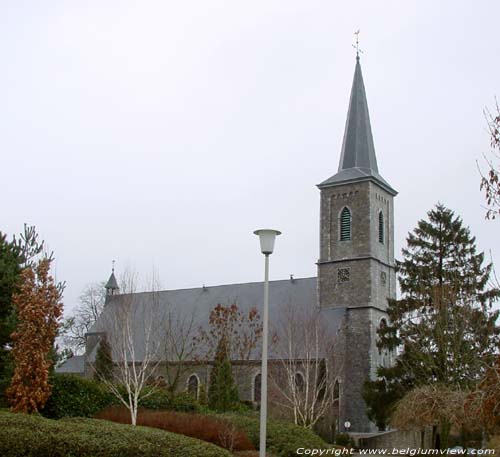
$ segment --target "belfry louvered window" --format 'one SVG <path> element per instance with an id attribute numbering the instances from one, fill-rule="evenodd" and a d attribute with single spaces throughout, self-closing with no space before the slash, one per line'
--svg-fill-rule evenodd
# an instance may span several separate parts
<path id="1" fill-rule="evenodd" d="M 384 242 L 384 219 L 382 211 L 379 212 L 378 225 L 378 229 L 379 233 L 378 234 L 379 238 L 379 242 L 383 244 Z"/>
<path id="2" fill-rule="evenodd" d="M 340 241 L 346 241 L 351 240 L 351 214 L 350 210 L 346 207 L 344 207 L 341 213 L 340 220 Z"/>

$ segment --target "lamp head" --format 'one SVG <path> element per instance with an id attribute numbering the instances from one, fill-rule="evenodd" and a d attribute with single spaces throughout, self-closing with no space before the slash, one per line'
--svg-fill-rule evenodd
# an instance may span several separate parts
<path id="1" fill-rule="evenodd" d="M 265 256 L 272 254 L 274 249 L 275 240 L 276 236 L 280 235 L 282 233 L 276 230 L 270 229 L 260 229 L 255 231 L 254 230 L 254 234 L 259 236 L 260 239 L 261 251 Z"/>

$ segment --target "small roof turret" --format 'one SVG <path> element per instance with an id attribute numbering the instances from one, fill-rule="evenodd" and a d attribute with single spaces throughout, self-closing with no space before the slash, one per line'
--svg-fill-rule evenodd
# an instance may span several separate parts
<path id="1" fill-rule="evenodd" d="M 108 295 L 114 295 L 118 294 L 119 291 L 119 287 L 116 278 L 114 274 L 114 262 L 113 260 L 113 265 L 112 272 L 105 286 L 107 296 Z"/>
<path id="2" fill-rule="evenodd" d="M 366 95 L 359 58 L 357 54 L 354 76 L 349 105 L 338 172 L 317 186 L 321 188 L 348 182 L 367 180 L 375 181 L 391 194 L 396 196 L 397 192 L 379 174 L 373 139 Z"/>

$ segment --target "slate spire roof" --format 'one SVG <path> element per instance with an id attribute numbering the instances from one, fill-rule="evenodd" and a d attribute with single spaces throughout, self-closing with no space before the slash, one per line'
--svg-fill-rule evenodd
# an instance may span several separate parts
<path id="1" fill-rule="evenodd" d="M 338 172 L 317 186 L 321 188 L 346 182 L 372 180 L 376 182 L 393 195 L 398 194 L 379 174 L 373 139 L 366 95 L 359 57 L 357 57 L 346 123 Z"/>
<path id="2" fill-rule="evenodd" d="M 106 282 L 105 289 L 108 290 L 115 290 L 119 289 L 119 287 L 116 278 L 114 274 L 114 268 L 109 278 L 107 284 Z"/>

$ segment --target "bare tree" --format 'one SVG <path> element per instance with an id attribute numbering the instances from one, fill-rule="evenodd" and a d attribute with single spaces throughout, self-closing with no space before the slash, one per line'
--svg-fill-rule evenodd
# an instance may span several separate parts
<path id="1" fill-rule="evenodd" d="M 496 113 L 492 114 L 489 110 L 484 110 L 490 136 L 491 152 L 491 158 L 484 156 L 487 164 L 487 168 L 486 173 L 479 169 L 481 176 L 480 189 L 484 191 L 487 206 L 486 219 L 494 219 L 500 216 L 500 127 L 500 108 L 497 101 L 496 106 Z"/>
<path id="2" fill-rule="evenodd" d="M 193 308 L 190 313 L 184 313 L 178 309 L 175 313 L 170 309 L 166 314 L 164 328 L 164 332 L 165 344 L 164 348 L 165 356 L 165 370 L 167 386 L 169 392 L 171 396 L 175 395 L 186 362 L 195 359 L 196 347 L 193 343 L 196 328 L 195 325 L 196 309 Z"/>
<path id="3" fill-rule="evenodd" d="M 160 349 L 162 341 L 159 294 L 156 279 L 152 281 L 152 292 L 146 293 L 136 293 L 136 274 L 126 271 L 121 280 L 121 290 L 126 293 L 116 296 L 105 308 L 99 330 L 105 332 L 112 349 L 112 354 L 115 367 L 112 377 L 101 376 L 103 382 L 118 399 L 130 412 L 132 425 L 136 425 L 139 402 L 154 392 L 155 382 L 150 382 L 154 377 L 161 359 Z M 145 389 L 146 385 L 151 385 L 151 389 Z"/>
<path id="4" fill-rule="evenodd" d="M 219 303 L 211 310 L 209 315 L 208 326 L 199 328 L 192 342 L 199 348 L 197 355 L 197 359 L 208 360 L 213 360 L 219 343 L 223 340 L 229 343 L 229 355 L 231 360 L 249 360 L 258 356 L 259 344 L 262 333 L 262 324 L 260 316 L 256 308 L 252 307 L 246 311 L 241 310 L 236 303 L 226 306 Z"/>
<path id="5" fill-rule="evenodd" d="M 91 283 L 86 285 L 79 298 L 79 303 L 72 315 L 65 320 L 63 324 L 63 331 L 61 338 L 63 345 L 66 349 L 70 349 L 72 353 L 77 354 L 81 353 L 85 350 L 86 342 L 86 335 L 97 320 L 104 307 L 105 301 L 105 282 Z"/>
<path id="6" fill-rule="evenodd" d="M 279 363 L 270 373 L 274 393 L 272 401 L 290 411 L 293 415 L 295 424 L 308 428 L 312 428 L 320 418 L 324 417 L 331 408 L 334 401 L 333 335 L 317 309 L 311 307 L 299 311 L 289 306 L 284 313 L 284 318 L 273 330 L 273 352 L 278 359 Z M 339 373 L 340 369 L 336 367 L 334 371 Z"/>

